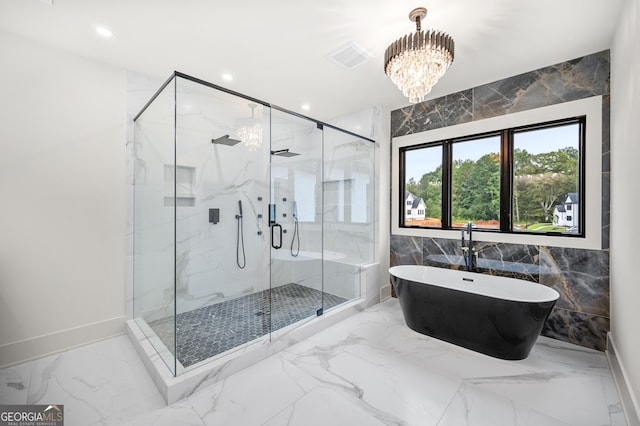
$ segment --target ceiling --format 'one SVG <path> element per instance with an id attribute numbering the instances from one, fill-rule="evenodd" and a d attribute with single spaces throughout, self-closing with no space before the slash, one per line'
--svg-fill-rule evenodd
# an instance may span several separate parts
<path id="1" fill-rule="evenodd" d="M 429 10 L 422 29 L 438 29 L 449 33 L 456 42 L 456 57 L 449 71 L 434 88 L 429 99 L 609 48 L 611 44 L 623 0 L 486 0 L 481 2 L 476 0 L 322 0 L 238 0 L 232 1 L 196 0 L 0 0 L 0 29 L 113 65 L 163 80 L 176 70 L 309 116 L 325 121 L 375 105 L 393 110 L 409 103 L 383 73 L 384 50 L 394 40 L 416 29 L 408 18 L 409 10 L 422 5 Z M 356 42 L 372 56 L 369 61 L 353 69 L 342 69 L 325 56 L 349 42 Z M 109 28 L 115 36 L 106 40 L 95 33 L 97 24 Z M 233 75 L 233 81 L 222 80 L 224 72 Z M 305 102 L 311 108 L 302 111 Z"/>

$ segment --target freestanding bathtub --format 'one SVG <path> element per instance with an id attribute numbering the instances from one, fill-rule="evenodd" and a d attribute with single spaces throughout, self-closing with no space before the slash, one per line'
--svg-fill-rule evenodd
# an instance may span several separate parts
<path id="1" fill-rule="evenodd" d="M 415 331 L 494 357 L 510 360 L 520 360 L 528 356 L 559 296 L 558 292 L 546 286 L 522 280 L 427 266 L 401 265 L 388 269 L 407 325 Z"/>

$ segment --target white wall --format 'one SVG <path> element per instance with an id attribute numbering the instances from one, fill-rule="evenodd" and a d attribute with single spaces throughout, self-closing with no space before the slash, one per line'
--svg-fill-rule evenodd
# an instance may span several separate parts
<path id="1" fill-rule="evenodd" d="M 0 367 L 123 332 L 124 328 L 124 211 L 125 71 L 88 60 L 0 31 L 0 115 L 1 119 L 0 134 Z"/>
<path id="2" fill-rule="evenodd" d="M 640 321 L 638 306 L 640 299 L 640 281 L 637 270 L 638 242 L 640 235 L 637 212 L 640 211 L 640 198 L 638 194 L 637 183 L 640 179 L 640 134 L 637 121 L 640 116 L 640 51 L 637 46 L 640 39 L 640 3 L 636 0 L 626 0 L 612 48 L 611 133 L 611 255 L 610 259 L 611 277 L 611 338 L 626 376 L 627 383 L 633 395 L 636 413 L 640 413 L 638 405 L 640 393 L 640 343 L 638 328 Z"/>
<path id="3" fill-rule="evenodd" d="M 376 168 L 379 172 L 379 176 L 378 203 L 379 209 L 378 214 L 379 234 L 379 239 L 376 244 L 380 251 L 378 255 L 380 266 L 380 298 L 384 299 L 391 296 L 391 289 L 390 276 L 388 272 L 390 265 L 390 246 L 391 224 L 390 214 L 391 208 L 391 136 L 390 132 L 391 112 L 388 108 L 381 111 L 381 127 L 379 133 L 379 142 L 377 156 L 377 163 Z"/>

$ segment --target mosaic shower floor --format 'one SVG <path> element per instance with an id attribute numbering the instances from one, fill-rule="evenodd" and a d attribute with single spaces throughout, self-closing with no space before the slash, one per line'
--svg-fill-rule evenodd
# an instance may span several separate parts
<path id="1" fill-rule="evenodd" d="M 275 331 L 314 315 L 323 303 L 325 310 L 346 302 L 346 299 L 297 284 L 292 283 L 266 290 L 180 314 L 176 317 L 178 360 L 185 367 L 189 366 L 269 333 L 271 321 L 271 331 Z M 174 330 L 172 318 L 149 322 L 149 325 L 168 348 L 172 351 Z M 271 311 L 269 300 L 271 293 Z"/>

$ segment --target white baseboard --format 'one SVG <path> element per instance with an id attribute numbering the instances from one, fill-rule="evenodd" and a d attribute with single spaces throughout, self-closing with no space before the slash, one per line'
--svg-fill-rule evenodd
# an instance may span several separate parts
<path id="1" fill-rule="evenodd" d="M 607 333 L 607 348 L 606 353 L 610 368 L 621 400 L 622 406 L 627 422 L 628 426 L 640 426 L 640 419 L 637 414 L 640 412 L 638 405 L 638 400 L 633 390 L 629 385 L 624 367 L 617 356 L 617 351 L 611 333 Z"/>
<path id="2" fill-rule="evenodd" d="M 122 316 L 106 320 L 48 334 L 6 344 L 0 345 L 0 369 L 63 351 L 107 338 L 117 336 L 125 333 L 125 324 L 126 318 Z"/>
<path id="3" fill-rule="evenodd" d="M 391 285 L 389 284 L 387 285 L 386 285 L 380 289 L 380 301 L 383 301 L 391 297 L 392 292 L 391 289 Z"/>

